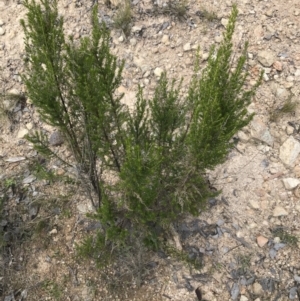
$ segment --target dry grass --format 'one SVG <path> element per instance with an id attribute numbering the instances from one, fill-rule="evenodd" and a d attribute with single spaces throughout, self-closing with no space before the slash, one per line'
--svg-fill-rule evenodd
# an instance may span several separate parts
<path id="1" fill-rule="evenodd" d="M 131 5 L 129 0 L 125 0 L 123 6 L 119 8 L 113 20 L 114 22 L 114 27 L 118 29 L 121 29 L 125 36 L 127 37 L 130 35 L 131 27 L 132 14 Z"/>
<path id="2" fill-rule="evenodd" d="M 291 94 L 288 98 L 281 106 L 270 112 L 270 120 L 271 122 L 275 122 L 284 115 L 287 114 L 293 114 L 295 111 L 298 104 L 297 102 L 293 101 L 292 100 L 293 95 Z"/>

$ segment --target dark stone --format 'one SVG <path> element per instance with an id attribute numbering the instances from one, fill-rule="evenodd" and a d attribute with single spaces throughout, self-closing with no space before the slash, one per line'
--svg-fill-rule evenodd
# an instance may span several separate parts
<path id="1" fill-rule="evenodd" d="M 147 263 L 146 267 L 149 269 L 153 269 L 158 266 L 158 263 L 154 261 L 150 261 L 152 262 Z"/>
<path id="2" fill-rule="evenodd" d="M 242 276 L 240 280 L 240 284 L 244 286 L 248 286 L 253 284 L 256 278 L 257 277 L 249 277 L 251 278 L 243 276 Z"/>
<path id="3" fill-rule="evenodd" d="M 274 249 L 277 251 L 285 247 L 287 245 L 283 243 L 277 243 L 274 245 Z"/>
<path id="4" fill-rule="evenodd" d="M 297 296 L 297 287 L 292 287 L 289 292 L 289 298 L 290 300 L 294 300 Z"/>
<path id="5" fill-rule="evenodd" d="M 178 278 L 176 273 L 173 273 L 172 277 L 175 284 L 176 283 L 177 285 L 178 281 Z"/>
<path id="6" fill-rule="evenodd" d="M 265 168 L 269 166 L 269 161 L 265 159 L 263 161 L 262 159 L 261 166 Z"/>
<path id="7" fill-rule="evenodd" d="M 202 299 L 202 293 L 200 287 L 198 287 L 195 291 L 197 297 L 199 301 L 203 300 Z"/>
<path id="8" fill-rule="evenodd" d="M 168 257 L 165 252 L 164 252 L 160 250 L 160 251 L 157 252 L 157 254 L 160 258 L 165 259 Z"/>
<path id="9" fill-rule="evenodd" d="M 273 259 L 276 257 L 277 253 L 277 251 L 276 250 L 272 248 L 269 252 L 269 254 L 272 260 Z"/>
<path id="10" fill-rule="evenodd" d="M 39 211 L 39 206 L 35 205 L 30 205 L 29 208 L 29 213 L 30 219 L 34 219 L 37 215 Z"/>
<path id="11" fill-rule="evenodd" d="M 210 207 L 212 207 L 216 206 L 218 201 L 217 200 L 216 198 L 210 198 L 208 201 Z"/>
<path id="12" fill-rule="evenodd" d="M 192 277 L 194 280 L 204 282 L 208 282 L 210 279 L 210 275 L 209 275 L 205 273 L 199 274 L 201 273 L 196 273 L 198 274 L 193 274 Z"/>
<path id="13" fill-rule="evenodd" d="M 245 275 L 245 270 L 242 268 L 237 268 L 239 269 L 234 269 L 230 271 L 231 277 L 236 280 L 238 280 L 240 277 Z"/>
<path id="14" fill-rule="evenodd" d="M 50 145 L 54 146 L 58 146 L 62 144 L 63 144 L 64 140 L 62 134 L 58 131 L 53 132 L 50 136 L 49 141 Z"/>
<path id="15" fill-rule="evenodd" d="M 261 285 L 264 291 L 274 292 L 275 288 L 275 280 L 271 278 L 264 278 L 259 281 L 259 282 Z"/>
<path id="16" fill-rule="evenodd" d="M 192 286 L 188 280 L 186 280 L 185 286 L 189 292 L 194 291 L 194 287 Z"/>
<path id="17" fill-rule="evenodd" d="M 234 300 L 236 300 L 238 297 L 240 293 L 240 288 L 238 283 L 234 283 L 231 289 L 231 298 Z"/>

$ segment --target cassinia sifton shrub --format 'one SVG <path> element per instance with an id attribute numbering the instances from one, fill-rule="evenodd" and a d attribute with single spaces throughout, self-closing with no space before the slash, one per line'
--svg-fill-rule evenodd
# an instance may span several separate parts
<path id="1" fill-rule="evenodd" d="M 136 232 L 142 235 L 146 243 L 155 246 L 161 233 L 183 214 L 197 215 L 209 196 L 214 194 L 209 188 L 205 177 L 207 169 L 211 169 L 224 160 L 232 146 L 231 139 L 235 133 L 249 123 L 252 118 L 246 110 L 261 80 L 249 90 L 244 90 L 248 74 L 245 69 L 247 49 L 246 43 L 240 56 L 233 64 L 232 59 L 232 38 L 238 11 L 234 5 L 225 31 L 223 40 L 218 49 L 211 49 L 207 65 L 203 72 L 199 74 L 199 59 L 195 65 L 195 71 L 190 83 L 187 95 L 182 94 L 180 81 L 169 81 L 165 72 L 158 81 L 153 98 L 148 99 L 144 97 L 142 88 L 138 87 L 137 100 L 132 111 L 121 102 L 123 95 L 117 95 L 116 90 L 121 85 L 124 62 L 117 59 L 110 51 L 110 33 L 104 24 L 99 24 L 96 6 L 92 14 L 92 31 L 90 36 L 82 38 L 78 46 L 72 38 L 66 38 L 63 31 L 63 17 L 59 16 L 56 1 L 42 0 L 41 5 L 33 1 L 25 0 L 24 5 L 28 9 L 27 21 L 21 21 L 25 34 L 26 56 L 26 74 L 23 78 L 28 96 L 38 110 L 43 121 L 59 129 L 66 139 L 69 147 L 73 154 L 73 161 L 62 161 L 69 165 L 76 165 L 83 182 L 97 211 L 94 217 L 100 220 L 102 227 L 94 246 L 92 240 L 87 240 L 86 245 L 89 248 L 115 241 L 126 241 Z M 48 156 L 57 156 L 48 146 L 48 140 L 42 132 L 37 132 L 28 138 L 35 146 L 38 151 Z M 110 184 L 106 180 L 108 175 L 114 177 L 114 184 Z"/>

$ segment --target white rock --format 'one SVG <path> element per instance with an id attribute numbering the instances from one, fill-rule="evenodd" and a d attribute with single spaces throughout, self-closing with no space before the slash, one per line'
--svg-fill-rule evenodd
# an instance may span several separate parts
<path id="1" fill-rule="evenodd" d="M 130 40 L 130 44 L 133 46 L 135 46 L 137 44 L 137 40 L 135 38 L 131 38 Z"/>
<path id="2" fill-rule="evenodd" d="M 276 93 L 275 92 L 276 97 L 282 100 L 287 98 L 289 94 L 288 90 L 284 88 L 277 88 Z"/>
<path id="3" fill-rule="evenodd" d="M 225 18 L 223 18 L 221 19 L 221 23 L 225 28 L 227 25 L 229 20 Z"/>
<path id="4" fill-rule="evenodd" d="M 299 180 L 295 178 L 286 178 L 282 180 L 284 185 L 287 190 L 291 190 L 295 188 L 300 184 L 300 180 Z"/>
<path id="5" fill-rule="evenodd" d="M 49 235 L 53 235 L 58 233 L 56 232 L 58 232 L 56 228 L 52 229 L 49 233 Z"/>
<path id="6" fill-rule="evenodd" d="M 23 128 L 19 130 L 17 134 L 17 139 L 21 139 L 25 137 L 24 136 L 28 134 L 29 131 L 27 130 L 29 129 Z"/>
<path id="7" fill-rule="evenodd" d="M 263 77 L 264 81 L 269 81 L 269 76 L 265 73 L 264 72 Z"/>
<path id="8" fill-rule="evenodd" d="M 286 128 L 286 133 L 289 135 L 293 134 L 294 130 L 294 128 L 293 127 L 288 125 Z"/>
<path id="9" fill-rule="evenodd" d="M 5 33 L 5 28 L 4 30 L 1 26 L 0 29 L 0 36 L 4 35 Z"/>
<path id="10" fill-rule="evenodd" d="M 92 204 L 89 203 L 91 202 L 84 202 L 86 203 L 81 203 L 77 205 L 77 208 L 79 212 L 84 214 L 87 213 L 94 211 L 93 206 L 92 208 Z"/>
<path id="11" fill-rule="evenodd" d="M 223 37 L 221 36 L 216 36 L 215 39 L 216 44 L 217 43 L 221 43 L 223 39 Z"/>
<path id="12" fill-rule="evenodd" d="M 190 51 L 191 49 L 191 44 L 190 43 L 186 43 L 183 47 L 183 49 L 186 53 L 186 51 Z"/>
<path id="13" fill-rule="evenodd" d="M 249 206 L 254 209 L 259 209 L 260 207 L 259 202 L 255 200 L 249 200 Z"/>
<path id="14" fill-rule="evenodd" d="M 8 94 L 16 95 L 19 95 L 20 94 L 19 90 L 18 90 L 14 88 L 10 90 L 9 89 Z"/>
<path id="15" fill-rule="evenodd" d="M 261 285 L 262 284 L 260 284 L 256 282 L 253 284 L 253 294 L 257 296 L 263 295 L 264 293 L 263 289 Z"/>
<path id="16" fill-rule="evenodd" d="M 242 295 L 241 294 L 240 301 L 248 301 L 248 298 L 246 296 Z"/>
<path id="17" fill-rule="evenodd" d="M 269 50 L 262 50 L 264 51 L 260 51 L 257 56 L 258 61 L 265 67 L 271 67 L 275 60 L 275 57 L 273 53 Z"/>
<path id="18" fill-rule="evenodd" d="M 138 32 L 142 30 L 142 27 L 138 26 L 133 26 L 131 29 L 132 32 Z"/>
<path id="19" fill-rule="evenodd" d="M 282 162 L 287 165 L 291 167 L 293 166 L 300 152 L 300 143 L 292 136 L 290 136 L 282 145 L 280 148 L 280 152 L 279 157 Z"/>
<path id="20" fill-rule="evenodd" d="M 26 126 L 27 129 L 30 130 L 33 128 L 33 123 L 31 122 L 29 123 L 27 123 Z"/>
<path id="21" fill-rule="evenodd" d="M 123 3 L 123 0 L 110 0 L 110 2 L 112 5 L 117 7 L 118 6 Z"/>
<path id="22" fill-rule="evenodd" d="M 300 283 L 300 276 L 296 275 L 294 275 L 294 280 L 299 283 Z"/>
<path id="23" fill-rule="evenodd" d="M 119 42 L 123 42 L 124 40 L 124 38 L 122 34 L 118 39 Z"/>
<path id="24" fill-rule="evenodd" d="M 276 237 L 273 239 L 274 243 L 280 243 L 281 240 L 280 237 Z"/>
<path id="25" fill-rule="evenodd" d="M 280 206 L 276 206 L 273 212 L 273 216 L 276 217 L 284 216 L 288 215 L 288 213 L 284 208 Z"/>
<path id="26" fill-rule="evenodd" d="M 241 140 L 240 141 L 245 143 L 246 142 L 249 140 L 249 136 L 242 131 L 239 131 L 237 135 L 239 136 L 237 137 Z"/>
<path id="27" fill-rule="evenodd" d="M 273 138 L 270 133 L 267 127 L 262 121 L 259 117 L 255 116 L 252 121 L 251 124 L 251 135 L 253 138 L 263 142 L 271 146 L 273 146 Z"/>
<path id="28" fill-rule="evenodd" d="M 165 44 L 169 44 L 170 40 L 169 39 L 169 35 L 163 35 L 162 39 L 161 40 L 162 43 Z"/>
<path id="29" fill-rule="evenodd" d="M 164 70 L 162 68 L 158 67 L 156 69 L 155 67 L 154 74 L 155 76 L 160 77 Z"/>
<path id="30" fill-rule="evenodd" d="M 203 53 L 202 58 L 203 61 L 206 61 L 209 57 L 209 53 L 207 52 L 208 53 Z"/>
<path id="31" fill-rule="evenodd" d="M 300 75 L 300 69 L 298 69 L 296 70 L 294 75 L 297 77 L 299 77 Z"/>
<path id="32" fill-rule="evenodd" d="M 285 79 L 289 82 L 293 82 L 294 81 L 294 77 L 293 76 L 289 76 Z"/>

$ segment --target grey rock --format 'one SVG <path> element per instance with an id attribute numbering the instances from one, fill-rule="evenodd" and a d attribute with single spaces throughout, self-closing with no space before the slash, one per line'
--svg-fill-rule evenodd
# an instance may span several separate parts
<path id="1" fill-rule="evenodd" d="M 277 251 L 276 250 L 272 248 L 269 252 L 269 254 L 272 260 L 273 259 L 276 257 L 277 253 Z"/>
<path id="2" fill-rule="evenodd" d="M 217 227 L 218 237 L 221 237 L 223 234 L 223 232 L 221 228 Z"/>
<path id="3" fill-rule="evenodd" d="M 244 286 L 247 286 L 253 284 L 255 280 L 255 277 L 248 278 L 248 279 L 244 277 L 246 276 L 242 276 L 240 279 L 240 284 Z"/>
<path id="4" fill-rule="evenodd" d="M 249 201 L 249 206 L 254 209 L 259 209 L 260 207 L 260 205 L 258 201 L 256 200 L 252 200 L 251 198 Z"/>
<path id="5" fill-rule="evenodd" d="M 256 117 L 254 117 L 252 122 L 251 125 L 251 135 L 253 138 L 263 142 L 271 146 L 273 146 L 273 142 L 274 142 L 273 138 L 269 131 L 267 127 L 262 121 L 260 118 Z"/>
<path id="6" fill-rule="evenodd" d="M 234 300 L 236 300 L 238 297 L 240 293 L 240 288 L 238 283 L 234 283 L 231 289 L 231 298 Z"/>
<path id="7" fill-rule="evenodd" d="M 191 49 L 191 44 L 190 43 L 186 43 L 183 47 L 183 49 L 186 53 L 186 51 L 190 51 Z"/>
<path id="8" fill-rule="evenodd" d="M 225 225 L 224 224 L 224 220 L 220 219 L 218 219 L 217 224 L 219 226 Z"/>
<path id="9" fill-rule="evenodd" d="M 216 206 L 218 201 L 217 200 L 216 198 L 210 198 L 208 201 L 208 202 L 210 206 L 211 207 Z"/>
<path id="10" fill-rule="evenodd" d="M 3 219 L 0 221 L 0 226 L 3 227 L 4 227 L 8 224 L 7 220 Z"/>
<path id="11" fill-rule="evenodd" d="M 13 238 L 13 234 L 10 232 L 5 232 L 3 236 L 3 240 L 6 242 L 11 242 Z"/>
<path id="12" fill-rule="evenodd" d="M 274 56 L 273 52 L 272 52 L 268 50 L 262 50 L 264 51 L 260 51 L 257 56 L 258 61 L 265 67 L 271 67 L 275 60 L 275 56 Z"/>
<path id="13" fill-rule="evenodd" d="M 30 175 L 28 176 L 24 179 L 23 179 L 22 183 L 25 184 L 29 184 L 35 181 L 36 179 L 37 178 L 33 175 Z"/>
<path id="14" fill-rule="evenodd" d="M 30 205 L 29 210 L 29 215 L 31 220 L 35 218 L 37 215 L 39 211 L 39 206 L 34 205 Z"/>
<path id="15" fill-rule="evenodd" d="M 253 294 L 257 296 L 260 296 L 264 294 L 263 288 L 261 284 L 257 282 L 255 282 L 252 287 L 253 290 Z"/>
<path id="16" fill-rule="evenodd" d="M 25 289 L 21 292 L 21 296 L 22 300 L 26 299 L 28 294 L 28 293 L 27 289 Z"/>
<path id="17" fill-rule="evenodd" d="M 292 300 L 296 299 L 297 295 L 297 287 L 292 287 L 289 292 L 289 299 Z"/>
<path id="18" fill-rule="evenodd" d="M 285 247 L 287 245 L 283 243 L 277 243 L 274 245 L 274 249 L 277 251 Z"/>
<path id="19" fill-rule="evenodd" d="M 13 294 L 9 295 L 4 297 L 4 301 L 14 301 L 15 299 Z"/>
<path id="20" fill-rule="evenodd" d="M 294 275 L 294 280 L 299 283 L 300 283 L 300 276 L 296 275 Z"/>
<path id="21" fill-rule="evenodd" d="M 280 152 L 279 157 L 282 162 L 288 166 L 292 167 L 294 164 L 300 152 L 300 143 L 292 136 L 291 136 L 281 145 L 280 150 Z"/>
<path id="22" fill-rule="evenodd" d="M 57 131 L 53 132 L 50 136 L 49 141 L 50 145 L 54 146 L 58 146 L 62 144 L 63 144 L 64 141 L 63 136 L 59 131 Z"/>
<path id="23" fill-rule="evenodd" d="M 271 278 L 264 278 L 259 281 L 259 282 L 261 285 L 263 290 L 265 291 L 274 292 L 275 288 L 275 280 Z"/>
<path id="24" fill-rule="evenodd" d="M 274 217 L 287 216 L 288 214 L 288 213 L 284 208 L 280 206 L 276 206 L 273 211 L 273 215 Z"/>
<path id="25" fill-rule="evenodd" d="M 186 278 L 185 281 L 185 286 L 189 292 L 191 292 L 195 290 L 194 288 Z"/>
<path id="26" fill-rule="evenodd" d="M 4 160 L 7 162 L 13 163 L 25 160 L 27 158 L 23 157 L 11 157 L 7 159 Z"/>
<path id="27" fill-rule="evenodd" d="M 255 280 L 255 277 L 250 277 L 252 278 L 247 279 L 246 284 L 246 286 L 253 284 Z"/>
<path id="28" fill-rule="evenodd" d="M 281 87 L 277 88 L 275 94 L 278 99 L 283 100 L 287 98 L 289 94 L 289 91 L 287 89 L 283 88 L 279 88 Z"/>
<path id="29" fill-rule="evenodd" d="M 108 15 L 106 15 L 101 12 L 100 15 L 102 16 L 98 17 L 99 23 L 103 23 L 104 22 L 107 27 L 110 28 L 113 26 L 114 22 L 110 16 Z"/>
<path id="30" fill-rule="evenodd" d="M 134 38 L 131 38 L 130 41 L 130 43 L 132 46 L 136 46 L 137 42 L 138 41 Z"/>

